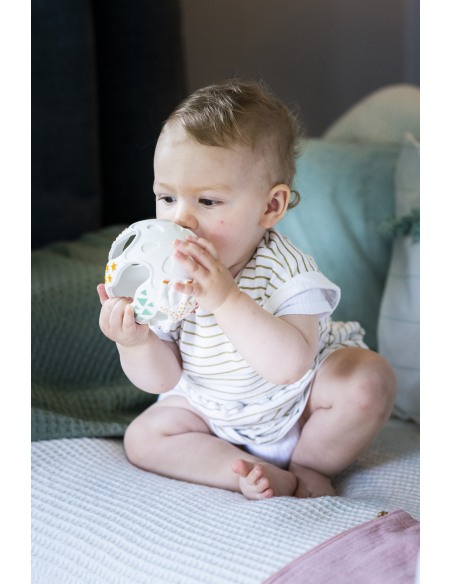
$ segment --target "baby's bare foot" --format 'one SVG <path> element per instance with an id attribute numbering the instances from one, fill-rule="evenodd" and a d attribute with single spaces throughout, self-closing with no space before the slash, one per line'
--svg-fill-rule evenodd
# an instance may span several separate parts
<path id="1" fill-rule="evenodd" d="M 324 496 L 334 496 L 335 492 L 332 486 L 330 478 L 312 469 L 307 468 L 292 462 L 289 467 L 289 470 L 298 478 L 298 484 L 294 496 L 301 498 L 312 498 Z"/>
<path id="2" fill-rule="evenodd" d="M 239 487 L 244 496 L 250 499 L 260 499 L 269 498 L 275 496 L 289 496 L 293 494 L 297 486 L 297 479 L 291 472 L 281 469 L 273 465 L 265 463 L 255 463 L 246 461 L 242 459 L 237 459 L 232 466 L 232 471 L 239 475 Z"/>

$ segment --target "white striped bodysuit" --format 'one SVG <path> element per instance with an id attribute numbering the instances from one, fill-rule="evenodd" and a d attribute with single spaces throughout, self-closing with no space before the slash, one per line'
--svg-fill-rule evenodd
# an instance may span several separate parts
<path id="1" fill-rule="evenodd" d="M 366 347 L 363 341 L 364 332 L 357 322 L 340 323 L 331 321 L 330 316 L 340 300 L 340 289 L 322 275 L 311 257 L 303 253 L 285 238 L 273 230 L 268 230 L 249 263 L 236 277 L 239 288 L 265 309 L 276 316 L 287 314 L 313 314 L 320 316 L 320 335 L 318 355 L 307 373 L 296 382 L 288 385 L 275 385 L 267 381 L 248 365 L 235 349 L 217 324 L 214 317 L 200 308 L 184 320 L 173 325 L 168 333 L 155 327 L 151 327 L 162 339 L 175 341 L 179 347 L 183 363 L 183 373 L 177 387 L 159 397 L 163 399 L 172 395 L 184 395 L 192 406 L 209 419 L 212 431 L 218 436 L 234 444 L 249 445 L 273 444 L 285 436 L 301 415 L 306 404 L 314 375 L 320 364 L 333 351 L 344 346 Z"/>

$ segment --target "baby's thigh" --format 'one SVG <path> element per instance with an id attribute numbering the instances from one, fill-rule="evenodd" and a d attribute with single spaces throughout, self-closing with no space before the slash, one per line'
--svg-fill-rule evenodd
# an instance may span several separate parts
<path id="1" fill-rule="evenodd" d="M 127 428 L 124 438 L 124 446 L 127 457 L 130 462 L 141 468 L 154 471 L 165 475 L 166 464 L 170 453 L 180 453 L 187 434 L 194 433 L 210 433 L 209 427 L 203 419 L 193 410 L 184 397 L 172 396 L 151 406 L 136 418 Z"/>
<path id="2" fill-rule="evenodd" d="M 211 433 L 210 429 L 206 420 L 191 406 L 186 398 L 181 396 L 171 396 L 152 405 L 136 418 L 131 423 L 127 429 L 124 439 L 125 443 L 138 440 L 141 442 L 146 441 L 192 432 L 196 432 Z"/>

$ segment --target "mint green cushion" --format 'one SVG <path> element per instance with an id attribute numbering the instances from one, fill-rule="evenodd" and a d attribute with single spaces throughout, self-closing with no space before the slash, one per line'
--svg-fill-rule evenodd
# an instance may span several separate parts
<path id="1" fill-rule="evenodd" d="M 399 145 L 343 143 L 312 139 L 307 142 L 304 152 L 298 161 L 294 188 L 300 192 L 301 200 L 298 206 L 291 210 L 277 227 L 279 231 L 290 238 L 292 242 L 314 258 L 322 272 L 341 288 L 342 296 L 339 306 L 333 315 L 334 320 L 358 320 L 366 331 L 365 341 L 373 349 L 377 349 L 377 327 L 380 304 L 391 254 L 391 241 L 380 234 L 379 225 L 394 213 L 394 174 L 399 151 Z"/>
<path id="2" fill-rule="evenodd" d="M 31 357 L 32 380 L 31 399 L 31 434 L 33 440 L 95 436 L 122 436 L 128 424 L 154 401 L 155 397 L 134 387 L 122 372 L 115 344 L 107 339 L 101 332 L 98 324 L 100 305 L 96 287 L 103 279 L 109 249 L 113 241 L 125 225 L 108 228 L 84 235 L 76 241 L 55 243 L 32 252 L 31 263 L 32 288 L 31 293 L 32 320 L 31 327 L 32 344 Z"/>

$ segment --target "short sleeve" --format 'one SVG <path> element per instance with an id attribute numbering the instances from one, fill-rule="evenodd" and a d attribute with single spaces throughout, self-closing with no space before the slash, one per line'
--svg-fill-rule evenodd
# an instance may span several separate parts
<path id="1" fill-rule="evenodd" d="M 331 315 L 339 303 L 340 299 L 340 291 L 339 287 L 327 279 L 324 275 L 319 272 L 308 272 L 298 275 L 288 281 L 272 294 L 264 304 L 263 308 L 272 314 L 279 316 L 296 313 L 303 314 L 314 314 L 322 316 L 327 316 Z M 296 305 L 297 311 L 293 312 Z"/>
<path id="2" fill-rule="evenodd" d="M 300 292 L 287 300 L 277 309 L 274 315 L 278 317 L 293 314 L 317 315 L 321 319 L 330 316 L 332 312 L 332 308 L 324 291 L 320 289 L 310 289 L 303 292 Z"/>
<path id="3" fill-rule="evenodd" d="M 169 342 L 177 342 L 179 338 L 180 334 L 180 326 L 173 327 L 168 331 L 163 331 L 160 327 L 153 325 L 149 325 L 149 327 L 161 340 Z"/>

